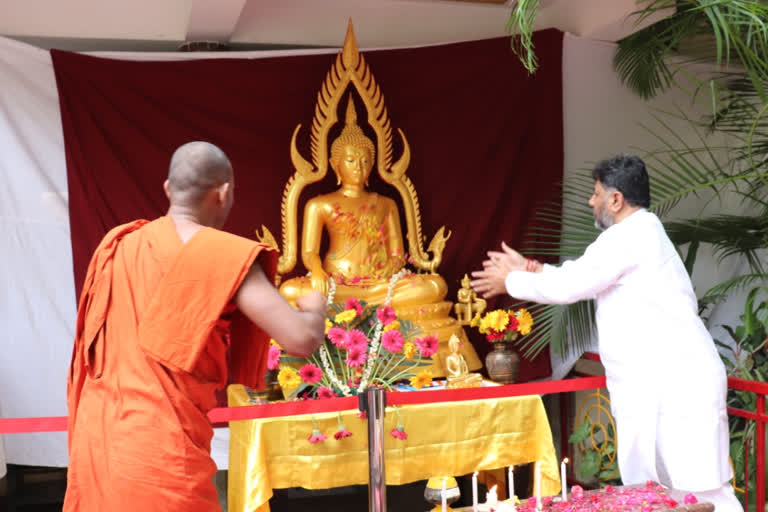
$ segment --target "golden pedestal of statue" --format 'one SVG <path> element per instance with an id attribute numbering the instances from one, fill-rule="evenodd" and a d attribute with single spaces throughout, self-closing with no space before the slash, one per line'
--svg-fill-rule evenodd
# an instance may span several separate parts
<path id="1" fill-rule="evenodd" d="M 287 274 L 295 268 L 298 254 L 298 201 L 304 186 L 324 179 L 330 164 L 340 186 L 336 191 L 310 199 L 305 206 L 301 234 L 301 258 L 310 275 L 286 280 L 279 290 L 291 302 L 313 289 L 328 294 L 332 278 L 335 286 L 335 302 L 343 302 L 350 297 L 373 304 L 381 304 L 388 300 L 400 318 L 411 321 L 420 327 L 424 335 L 436 335 L 441 343 L 429 369 L 435 378 L 446 375 L 445 359 L 449 353 L 447 342 L 453 334 L 462 341 L 461 352 L 471 370 L 481 368 L 482 364 L 459 323 L 450 314 L 454 305 L 445 299 L 448 290 L 445 281 L 436 271 L 450 233 L 441 226 L 424 251 L 418 199 L 412 183 L 406 175 L 410 159 L 410 148 L 403 132 L 399 129 L 404 153 L 393 163 L 392 129 L 381 91 L 357 46 L 350 21 L 343 49 L 338 55 L 320 90 L 311 129 L 311 163 L 297 149 L 296 140 L 301 124 L 296 127 L 291 140 L 290 153 L 295 172 L 286 185 L 282 203 L 282 224 L 283 246 L 278 265 L 278 275 Z M 404 248 L 399 209 L 395 201 L 367 190 L 368 179 L 375 163 L 381 178 L 400 193 L 407 225 L 408 255 Z M 376 143 L 365 135 L 359 124 L 353 96 L 354 89 L 366 110 L 368 124 L 376 135 Z M 342 133 L 329 145 L 328 132 L 337 123 L 339 106 L 345 96 L 347 99 Z M 273 235 L 262 225 L 261 241 L 278 247 Z M 410 261 L 418 271 L 393 280 Z M 319 252 L 324 232 L 328 236 L 329 246 L 324 258 Z"/>

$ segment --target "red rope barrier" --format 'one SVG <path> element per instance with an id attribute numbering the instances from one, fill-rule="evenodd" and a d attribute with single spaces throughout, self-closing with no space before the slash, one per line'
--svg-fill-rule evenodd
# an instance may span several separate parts
<path id="1" fill-rule="evenodd" d="M 605 387 L 605 377 L 586 377 L 582 378 L 478 388 L 439 390 L 420 392 L 387 392 L 387 405 L 405 405 L 487 399 L 529 395 L 536 395 L 577 391 Z M 343 411 L 358 408 L 358 397 L 345 397 L 325 400 L 313 400 L 267 403 L 258 405 L 220 408 L 213 409 L 208 415 L 211 422 L 215 424 L 252 419 Z M 33 418 L 0 418 L 0 434 L 65 431 L 67 426 L 67 417 L 57 417 Z"/>

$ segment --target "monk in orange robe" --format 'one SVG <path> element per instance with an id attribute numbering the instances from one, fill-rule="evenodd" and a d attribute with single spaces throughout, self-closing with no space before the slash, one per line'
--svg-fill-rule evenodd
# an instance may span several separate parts
<path id="1" fill-rule="evenodd" d="M 313 353 L 322 341 L 326 311 L 325 297 L 316 292 L 301 298 L 295 311 L 279 294 L 272 284 L 276 263 L 275 252 L 253 241 L 220 231 L 232 205 L 234 188 L 231 164 L 220 149 L 205 142 L 189 142 L 173 154 L 165 190 L 171 204 L 167 215 L 154 221 L 140 220 L 115 228 L 107 234 L 93 255 L 79 302 L 76 335 L 68 385 L 70 463 L 64 511 L 110 512 L 129 511 L 220 511 L 213 479 L 216 468 L 209 451 L 213 431 L 206 413 L 216 405 L 215 391 L 226 385 L 229 374 L 238 382 L 258 388 L 265 370 L 269 336 L 279 341 L 285 350 L 301 357 Z"/>

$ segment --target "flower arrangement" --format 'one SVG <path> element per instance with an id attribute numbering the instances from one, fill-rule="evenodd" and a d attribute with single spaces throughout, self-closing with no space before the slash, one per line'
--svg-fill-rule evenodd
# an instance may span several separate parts
<path id="1" fill-rule="evenodd" d="M 286 394 L 292 397 L 319 399 L 356 395 L 370 386 L 380 386 L 390 390 L 397 381 L 409 379 L 414 387 L 419 388 L 430 385 L 432 377 L 429 371 L 418 372 L 418 368 L 430 365 L 424 359 L 432 356 L 438 349 L 438 338 L 430 335 L 419 337 L 420 329 L 411 322 L 398 319 L 393 308 L 389 304 L 394 285 L 403 272 L 391 276 L 387 298 L 383 305 L 371 305 L 353 298 L 348 299 L 344 304 L 332 302 L 336 286 L 332 279 L 329 297 L 329 315 L 326 321 L 326 337 L 318 351 L 308 358 L 297 358 L 281 354 L 279 347 L 275 345 L 269 348 L 268 369 L 279 369 L 278 381 Z"/>
<path id="2" fill-rule="evenodd" d="M 520 308 L 517 310 L 512 309 L 508 310 L 498 309 L 488 312 L 484 316 L 476 315 L 471 322 L 471 327 L 477 327 L 480 333 L 484 334 L 489 342 L 496 343 L 512 343 L 521 335 L 526 335 L 530 333 L 534 321 L 532 316 L 529 311 L 524 308 Z"/>

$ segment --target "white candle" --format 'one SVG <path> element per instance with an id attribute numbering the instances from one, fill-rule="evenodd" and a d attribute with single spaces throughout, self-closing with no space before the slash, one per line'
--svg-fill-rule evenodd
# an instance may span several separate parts
<path id="1" fill-rule="evenodd" d="M 540 463 L 538 460 L 535 464 L 535 473 L 534 477 L 535 483 L 535 488 L 536 506 L 537 510 L 541 510 L 542 506 L 541 493 L 541 470 Z"/>
<path id="2" fill-rule="evenodd" d="M 475 471 L 472 477 L 472 502 L 473 512 L 478 512 L 478 473 L 479 472 Z"/>
<path id="3" fill-rule="evenodd" d="M 510 465 L 508 472 L 508 493 L 511 504 L 514 504 L 514 476 L 513 467 L 515 466 Z"/>
<path id="4" fill-rule="evenodd" d="M 561 487 L 562 501 L 565 502 L 567 501 L 567 491 L 566 470 L 566 466 L 568 459 L 566 456 L 561 463 Z"/>
<path id="5" fill-rule="evenodd" d="M 447 477 L 444 477 L 442 481 L 441 500 L 441 511 L 443 512 L 447 512 L 446 488 Z"/>

